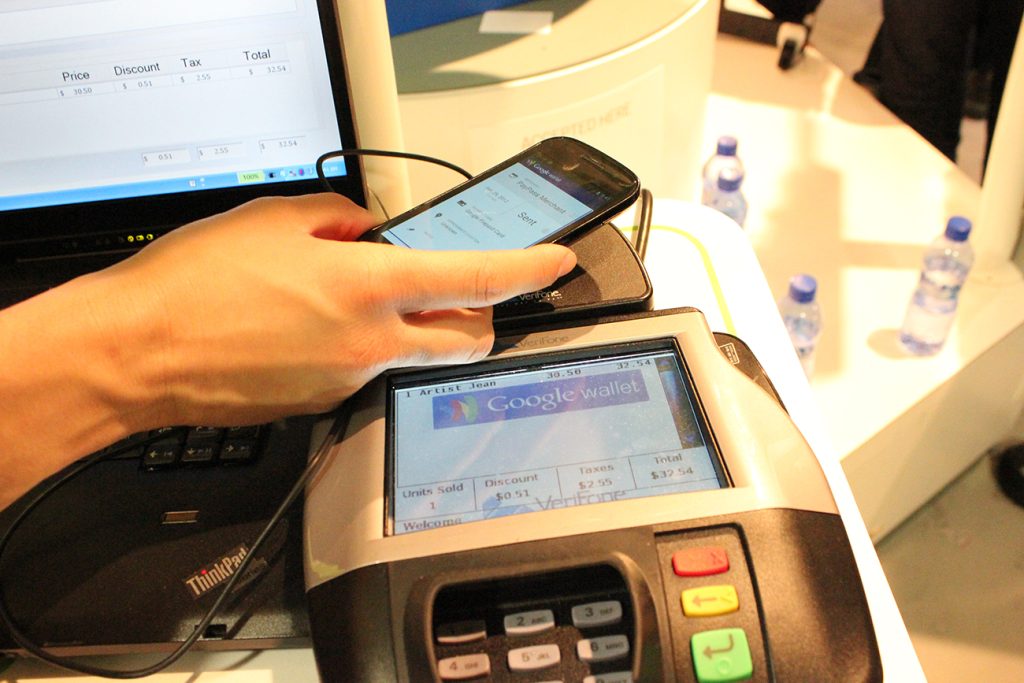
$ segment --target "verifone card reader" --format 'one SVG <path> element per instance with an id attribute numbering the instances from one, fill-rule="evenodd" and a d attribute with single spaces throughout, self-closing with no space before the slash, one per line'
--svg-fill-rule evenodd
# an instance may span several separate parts
<path id="1" fill-rule="evenodd" d="M 883 678 L 872 622 L 845 529 L 817 460 L 773 393 L 736 368 L 720 351 L 700 311 L 680 309 L 500 339 L 490 359 L 468 366 L 388 373 L 354 396 L 344 434 L 306 495 L 306 580 L 316 661 L 325 681 L 583 681 L 591 683 L 638 681 L 874 681 Z"/>

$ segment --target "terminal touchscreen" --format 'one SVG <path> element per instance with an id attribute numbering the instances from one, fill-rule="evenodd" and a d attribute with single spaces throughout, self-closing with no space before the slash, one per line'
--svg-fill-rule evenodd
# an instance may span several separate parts
<path id="1" fill-rule="evenodd" d="M 407 379 L 390 390 L 391 534 L 401 534 L 503 516 L 626 499 L 721 488 L 727 482 L 705 420 L 675 348 L 643 348 L 618 346 L 565 357 L 535 359 L 530 365 L 469 375 Z"/>

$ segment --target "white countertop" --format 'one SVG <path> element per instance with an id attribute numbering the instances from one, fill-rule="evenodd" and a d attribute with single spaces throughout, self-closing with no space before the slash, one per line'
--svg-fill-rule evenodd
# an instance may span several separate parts
<path id="1" fill-rule="evenodd" d="M 705 127 L 705 147 L 709 156 L 719 134 L 736 135 L 747 173 L 743 189 L 750 205 L 745 228 L 775 297 L 784 295 L 789 276 L 804 271 L 819 279 L 819 298 L 825 322 L 811 385 L 829 437 L 841 459 L 873 537 L 881 537 L 943 487 L 1010 429 L 1024 404 L 1024 375 L 1019 369 L 1024 353 L 1024 280 L 1009 264 L 1002 271 L 973 272 L 963 292 L 955 326 L 943 351 L 931 358 L 910 357 L 901 350 L 896 337 L 917 278 L 925 246 L 942 230 L 949 215 L 962 214 L 977 220 L 981 195 L 979 186 L 811 47 L 797 66 L 787 72 L 776 68 L 776 49 L 719 35 Z"/>

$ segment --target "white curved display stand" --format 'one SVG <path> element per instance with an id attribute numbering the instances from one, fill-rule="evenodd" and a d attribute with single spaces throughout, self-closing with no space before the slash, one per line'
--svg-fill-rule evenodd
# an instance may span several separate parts
<path id="1" fill-rule="evenodd" d="M 659 0 L 622 6 L 621 0 L 560 1 L 525 2 L 514 9 L 554 11 L 549 32 L 524 36 L 480 34 L 481 18 L 477 16 L 399 36 L 392 40 L 405 142 L 409 151 L 436 155 L 477 173 L 546 136 L 567 135 L 584 140 L 623 162 L 639 175 L 644 186 L 660 195 L 695 199 L 698 186 L 704 113 L 710 85 L 719 3 L 715 0 Z M 423 201 L 456 183 L 459 178 L 424 164 L 409 165 L 414 201 Z"/>

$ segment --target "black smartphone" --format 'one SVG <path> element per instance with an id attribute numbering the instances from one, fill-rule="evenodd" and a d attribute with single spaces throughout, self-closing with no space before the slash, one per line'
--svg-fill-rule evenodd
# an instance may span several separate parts
<path id="1" fill-rule="evenodd" d="M 464 183 L 368 231 L 359 239 L 427 250 L 465 250 L 518 249 L 545 242 L 565 242 L 600 224 L 627 207 L 636 199 L 640 188 L 637 176 L 620 163 L 589 145 L 568 137 L 556 137 L 544 140 Z"/>

